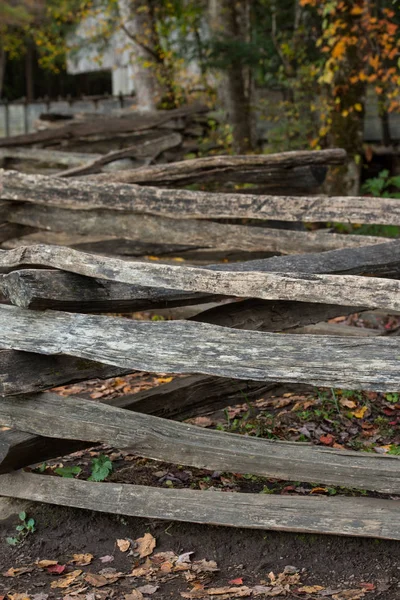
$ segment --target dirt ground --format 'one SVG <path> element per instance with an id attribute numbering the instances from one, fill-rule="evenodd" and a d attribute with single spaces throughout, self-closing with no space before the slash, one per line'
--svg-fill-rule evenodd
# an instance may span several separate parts
<path id="1" fill-rule="evenodd" d="M 156 539 L 155 552 L 173 551 L 177 555 L 194 551 L 193 560 L 215 560 L 220 571 L 205 574 L 205 582 L 213 587 L 228 586 L 230 581 L 238 580 L 251 587 L 270 581 L 269 573 L 280 574 L 288 567 L 295 567 L 299 574 L 299 582 L 291 591 L 275 597 L 298 598 L 336 597 L 343 600 L 362 597 L 389 600 L 400 598 L 400 547 L 398 542 L 311 535 L 256 531 L 128 518 L 37 504 L 30 504 L 28 513 L 35 519 L 37 531 L 26 538 L 22 544 L 12 549 L 5 541 L 5 537 L 12 534 L 18 520 L 16 514 L 0 523 L 0 563 L 3 574 L 9 569 L 29 565 L 39 560 L 57 560 L 61 566 L 69 562 L 74 554 L 91 553 L 94 558 L 90 564 L 79 568 L 86 573 L 98 573 L 107 566 L 128 575 L 139 562 L 127 552 L 121 552 L 116 543 L 117 539 L 135 540 L 149 531 Z M 0 593 L 19 600 L 25 596 L 36 599 L 81 598 L 123 598 L 133 590 L 149 584 L 147 577 L 122 577 L 112 584 L 97 588 L 88 585 L 78 596 L 69 595 L 68 589 L 53 589 L 49 586 L 59 576 L 37 568 L 30 572 L 13 577 L 0 577 Z M 179 573 L 163 581 L 162 576 L 150 580 L 160 587 L 148 597 L 161 600 L 181 597 L 181 593 L 192 589 L 192 583 Z M 322 586 L 317 595 L 296 591 L 307 586 Z M 115 557 L 111 563 L 103 564 L 99 557 Z M 365 596 L 355 595 L 355 590 L 364 590 Z"/>

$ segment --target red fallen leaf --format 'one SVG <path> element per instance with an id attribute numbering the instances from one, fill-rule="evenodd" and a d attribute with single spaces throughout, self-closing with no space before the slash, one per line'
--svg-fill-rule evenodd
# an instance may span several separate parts
<path id="1" fill-rule="evenodd" d="M 325 445 L 329 445 L 333 444 L 335 440 L 334 436 L 330 434 L 325 434 L 327 435 L 321 435 L 319 439 L 320 442 Z"/>
<path id="2" fill-rule="evenodd" d="M 57 565 L 52 565 L 46 568 L 46 571 L 53 574 L 58 574 L 58 575 L 62 574 L 65 570 L 66 569 L 66 565 L 62 565 L 56 564 Z"/>
<path id="3" fill-rule="evenodd" d="M 375 585 L 374 583 L 367 583 L 365 582 L 360 584 L 360 586 L 366 590 L 370 591 L 374 590 L 376 586 Z"/>
<path id="4" fill-rule="evenodd" d="M 389 425 L 397 425 L 397 419 L 393 421 L 391 421 L 390 420 Z"/>
<path id="5" fill-rule="evenodd" d="M 295 486 L 288 485 L 290 486 L 287 486 L 281 490 L 281 495 L 288 494 L 286 493 L 294 492 L 296 488 L 295 489 Z"/>
<path id="6" fill-rule="evenodd" d="M 242 585 L 243 583 L 243 579 L 241 578 L 238 578 L 231 580 L 227 583 L 234 585 Z"/>
<path id="7" fill-rule="evenodd" d="M 394 414 L 394 410 L 389 408 L 385 408 L 381 411 L 386 415 L 389 416 L 393 416 Z"/>

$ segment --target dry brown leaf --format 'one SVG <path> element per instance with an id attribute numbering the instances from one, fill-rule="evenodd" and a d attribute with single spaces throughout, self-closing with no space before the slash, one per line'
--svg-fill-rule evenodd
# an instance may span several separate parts
<path id="1" fill-rule="evenodd" d="M 59 564 L 58 563 L 58 561 L 54 560 L 41 560 L 35 563 L 39 568 L 45 568 Z"/>
<path id="2" fill-rule="evenodd" d="M 268 594 L 273 588 L 269 586 L 261 585 L 257 585 L 252 588 L 253 597 L 254 596 L 267 596 Z"/>
<path id="3" fill-rule="evenodd" d="M 72 559 L 68 562 L 73 563 L 74 563 L 78 566 L 85 566 L 90 564 L 94 558 L 92 554 L 88 553 L 84 554 L 74 554 Z"/>
<path id="4" fill-rule="evenodd" d="M 165 561 L 165 562 L 161 564 L 160 570 L 164 573 L 170 573 L 174 569 L 174 565 L 173 563 L 169 561 Z"/>
<path id="5" fill-rule="evenodd" d="M 69 586 L 82 574 L 82 570 L 75 570 L 63 576 L 56 580 L 51 583 L 51 588 L 65 588 Z"/>
<path id="6" fill-rule="evenodd" d="M 157 585 L 153 585 L 147 584 L 145 585 L 140 587 L 135 591 L 138 591 L 143 594 L 150 595 L 154 594 L 159 588 L 159 586 Z"/>
<path id="7" fill-rule="evenodd" d="M 365 596 L 365 590 L 363 589 L 350 589 L 346 590 L 343 590 L 338 593 L 333 595 L 332 598 L 334 600 L 359 600 Z"/>
<path id="8" fill-rule="evenodd" d="M 199 416 L 187 420 L 187 422 L 196 426 L 205 428 L 213 425 L 213 423 L 212 419 L 206 416 Z"/>
<path id="9" fill-rule="evenodd" d="M 138 567 L 133 569 L 129 576 L 136 577 L 142 577 L 147 575 L 148 573 L 149 575 L 149 570 L 145 567 Z"/>
<path id="10" fill-rule="evenodd" d="M 325 589 L 324 587 L 317 585 L 313 585 L 315 586 L 303 586 L 297 589 L 298 592 L 309 593 L 316 593 Z"/>
<path id="11" fill-rule="evenodd" d="M 299 410 L 306 410 L 312 406 L 316 405 L 317 404 L 317 400 L 303 400 L 296 403 L 291 410 L 293 411 L 291 412 L 295 412 Z"/>
<path id="12" fill-rule="evenodd" d="M 196 589 L 189 592 L 181 592 L 181 596 L 185 598 L 193 599 L 198 598 L 203 598 L 209 596 L 221 596 L 222 598 L 227 597 L 227 598 L 232 597 L 236 598 L 241 597 L 247 597 L 252 595 L 252 590 L 249 586 L 244 586 L 234 587 L 226 586 L 224 587 L 216 588 L 200 589 Z"/>
<path id="13" fill-rule="evenodd" d="M 133 589 L 131 593 L 127 594 L 124 596 L 124 600 L 143 600 L 143 594 L 139 591 L 135 589 Z"/>
<path id="14" fill-rule="evenodd" d="M 339 401 L 339 403 L 343 406 L 347 408 L 352 409 L 356 407 L 356 403 L 353 401 L 347 398 L 341 398 Z"/>
<path id="15" fill-rule="evenodd" d="M 9 570 L 1 574 L 5 577 L 17 577 L 26 573 L 28 573 L 34 570 L 34 567 L 31 565 L 27 566 L 26 566 L 18 568 L 13 568 L 7 569 Z"/>
<path id="16" fill-rule="evenodd" d="M 28 596 L 24 593 L 20 593 L 10 594 L 11 593 L 7 594 L 7 598 L 11 600 L 31 600 L 29 596 Z"/>
<path id="17" fill-rule="evenodd" d="M 156 545 L 156 540 L 150 533 L 146 533 L 143 537 L 136 539 L 137 548 L 137 552 L 141 558 L 151 555 Z"/>
<path id="18" fill-rule="evenodd" d="M 97 574 L 91 573 L 87 573 L 84 579 L 85 579 L 86 582 L 95 587 L 102 587 L 107 584 L 110 583 L 109 580 L 105 576 Z"/>
<path id="19" fill-rule="evenodd" d="M 130 547 L 130 541 L 126 539 L 117 539 L 117 543 L 116 541 L 118 547 L 121 552 L 127 552 Z"/>
<path id="20" fill-rule="evenodd" d="M 218 566 L 216 562 L 212 560 L 210 561 L 205 560 L 207 559 L 200 559 L 202 560 L 194 561 L 192 565 L 192 570 L 196 573 L 210 572 L 214 572 L 219 570 Z"/>

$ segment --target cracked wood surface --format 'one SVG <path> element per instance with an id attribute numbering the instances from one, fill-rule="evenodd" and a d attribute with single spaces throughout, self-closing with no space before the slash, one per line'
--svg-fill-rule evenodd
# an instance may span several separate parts
<path id="1" fill-rule="evenodd" d="M 184 219 L 201 218 L 233 218 L 246 218 L 296 222 L 335 221 L 400 225 L 400 206 L 396 199 L 356 196 L 341 197 L 313 196 L 303 197 L 200 192 L 187 190 L 172 190 L 131 184 L 99 182 L 88 178 L 65 179 L 0 170 L 0 199 L 67 208 L 87 210 L 97 209 L 116 210 Z"/>
<path id="2" fill-rule="evenodd" d="M 81 252 L 70 248 L 39 245 L 5 251 L 0 254 L 0 271 L 7 272 L 20 267 L 31 266 L 51 267 L 90 277 L 146 286 L 239 297 L 250 297 L 268 300 L 293 300 L 302 302 L 325 303 L 352 306 L 362 306 L 392 310 L 400 310 L 400 282 L 388 279 L 346 275 L 334 275 L 302 273 L 271 273 L 256 271 L 227 271 L 168 265 L 133 262 Z"/>
<path id="3" fill-rule="evenodd" d="M 16 206 L 11 204 L 6 218 L 8 222 L 71 235 L 94 236 L 101 240 L 102 236 L 106 238 L 126 239 L 154 245 L 154 239 L 159 244 L 178 244 L 200 248 L 211 248 L 225 250 L 265 251 L 286 254 L 306 252 L 315 252 L 385 243 L 385 238 L 369 236 L 335 234 L 328 231 L 307 232 L 240 225 L 221 224 L 202 220 L 187 220 L 167 218 L 153 215 L 138 215 L 104 210 L 78 211 L 38 205 L 29 205 Z"/>
<path id="4" fill-rule="evenodd" d="M 122 318 L 55 312 L 40 313 L 0 304 L 1 347 L 8 349 L 52 355 L 62 354 L 84 358 L 127 369 L 163 373 L 193 373 L 259 381 L 308 383 L 317 386 L 378 391 L 396 391 L 400 385 L 400 340 L 395 337 L 354 338 L 312 335 L 278 334 L 230 329 L 214 325 L 186 321 L 142 322 Z"/>
<path id="5" fill-rule="evenodd" d="M 154 416 L 129 411 L 76 397 L 65 397 L 50 393 L 36 395 L 6 398 L 0 400 L 0 425 L 25 429 L 27 432 L 50 437 L 106 444 L 118 448 L 128 448 L 138 456 L 215 471 L 245 473 L 285 480 L 297 480 L 391 493 L 400 493 L 399 457 L 333 449 L 296 442 L 273 441 L 207 429 Z"/>
<path id="6" fill-rule="evenodd" d="M 234 380 L 221 378 L 194 375 L 176 379 L 170 382 L 148 390 L 111 399 L 104 398 L 99 401 L 116 407 L 147 414 L 151 414 L 179 421 L 225 407 L 243 400 L 243 394 L 250 400 L 276 393 L 287 391 L 291 386 L 281 386 L 276 384 Z M 0 431 L 0 474 L 31 465 L 32 461 L 39 462 L 58 457 L 92 445 L 91 443 L 54 438 L 26 433 L 16 430 Z"/>
<path id="7" fill-rule="evenodd" d="M 0 477 L 1 494 L 7 496 L 122 515 L 237 527 L 298 532 L 334 534 L 400 540 L 400 513 L 397 501 L 369 498 L 333 497 L 317 497 L 211 492 L 181 489 L 177 490 L 113 483 L 96 483 L 20 472 Z"/>
<path id="8" fill-rule="evenodd" d="M 77 310 L 81 312 L 102 311 L 106 312 L 125 308 L 138 306 L 137 302 L 143 302 L 142 308 L 181 306 L 196 303 L 206 302 L 211 298 L 204 294 L 170 290 L 159 288 L 125 284 L 82 276 L 62 271 L 35 269 L 22 269 L 4 276 L 0 281 L 0 287 L 13 303 L 25 308 L 54 308 L 60 310 Z M 228 272 L 236 270 L 242 271 L 279 272 L 297 271 L 304 273 L 335 273 L 397 277 L 400 273 L 400 242 L 394 242 L 390 245 L 382 244 L 374 247 L 281 257 L 228 264 L 210 265 L 205 268 Z M 238 312 L 243 309 L 250 321 L 254 320 L 247 308 L 253 310 L 258 321 L 260 317 L 259 310 L 267 310 L 266 319 L 268 323 L 269 306 L 273 304 L 268 301 L 252 301 L 248 306 L 245 301 L 238 308 Z M 302 321 L 300 317 L 306 309 L 310 312 L 319 310 L 319 306 L 293 302 L 291 306 L 293 313 L 297 311 L 300 321 L 292 326 L 309 324 L 316 321 Z M 291 318 L 285 308 L 285 313 L 278 328 L 284 327 L 284 318 Z M 282 303 L 275 303 L 273 313 L 278 312 Z M 329 311 L 326 317 L 321 315 L 317 320 L 329 318 Z"/>

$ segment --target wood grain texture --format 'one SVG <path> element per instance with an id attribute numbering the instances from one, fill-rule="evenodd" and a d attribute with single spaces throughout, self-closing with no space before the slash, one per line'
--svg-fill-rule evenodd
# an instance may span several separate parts
<path id="1" fill-rule="evenodd" d="M 115 407 L 147 414 L 151 414 L 180 421 L 192 417 L 202 415 L 212 410 L 216 410 L 242 401 L 245 397 L 250 400 L 258 398 L 262 395 L 267 396 L 291 391 L 290 387 L 249 381 L 242 381 L 212 377 L 207 377 L 195 375 L 177 379 L 148 390 L 111 399 L 104 398 L 100 401 Z M 47 437 L 26 433 L 15 430 L 0 431 L 0 474 L 28 466 L 33 462 L 41 462 L 61 456 L 92 445 L 91 443 Z"/>
<path id="2" fill-rule="evenodd" d="M 1 494 L 5 496 L 129 516 L 257 529 L 345 535 L 400 540 L 400 513 L 397 501 L 368 498 L 333 497 L 317 497 L 211 492 L 206 491 L 165 489 L 114 483 L 97 483 L 20 472 L 0 477 Z"/>
<path id="3" fill-rule="evenodd" d="M 153 416 L 129 411 L 75 397 L 64 397 L 49 393 L 29 396 L 2 398 L 0 402 L 0 424 L 43 436 L 107 444 L 117 448 L 128 448 L 138 455 L 157 460 L 223 472 L 247 473 L 286 480 L 296 480 L 372 490 L 387 493 L 400 493 L 400 457 L 332 449 L 302 443 L 273 441 L 206 429 Z"/>
<path id="4" fill-rule="evenodd" d="M 188 168 L 186 174 L 167 170 L 158 170 L 158 164 L 152 172 L 153 166 L 147 167 L 128 168 L 111 173 L 109 179 L 103 174 L 88 176 L 98 183 L 102 182 L 125 183 L 154 186 L 174 189 L 193 184 L 201 184 L 205 182 L 220 188 L 224 183 L 228 185 L 244 183 L 262 186 L 263 194 L 268 193 L 273 195 L 288 194 L 298 195 L 303 194 L 317 194 L 325 180 L 328 169 L 326 165 L 302 166 L 295 166 L 291 168 L 282 168 L 278 166 L 267 165 L 266 167 L 253 165 L 248 159 L 252 157 L 228 156 L 228 163 L 234 162 L 229 159 L 246 159 L 247 163 L 243 160 L 241 164 L 238 160 L 234 170 L 230 164 L 227 169 L 219 167 L 191 172 Z M 171 166 L 179 163 L 171 162 L 166 165 Z M 184 163 L 192 162 L 185 159 Z M 219 156 L 210 158 L 223 158 Z"/>
<path id="5" fill-rule="evenodd" d="M 154 241 L 149 243 L 106 235 L 82 235 L 48 231 L 10 224 L 10 227 L 20 227 L 19 236 L 8 239 L 0 245 L 2 249 L 12 249 L 30 245 L 44 244 L 48 245 L 65 246 L 86 252 L 123 257 L 136 257 L 145 261 L 147 256 L 155 256 L 166 261 L 171 257 L 179 256 L 185 259 L 205 259 L 206 263 L 214 260 L 218 260 L 221 255 L 228 255 L 230 251 L 217 251 L 213 249 L 199 249 L 187 245 L 158 243 Z M 269 253 L 260 252 L 249 255 L 258 258 Z"/>
<path id="6" fill-rule="evenodd" d="M 117 210 L 185 219 L 200 218 L 232 218 L 232 213 L 237 218 L 247 218 L 267 220 L 296 221 L 335 221 L 400 225 L 400 207 L 396 199 L 368 197 L 341 197 L 313 196 L 309 197 L 214 193 L 183 190 L 171 190 L 137 185 L 97 182 L 87 178 L 66 179 L 49 177 L 42 175 L 30 175 L 9 171 L 0 170 L 0 199 L 85 210 L 100 209 Z"/>
<path id="7" fill-rule="evenodd" d="M 12 272 L 0 281 L 0 285 L 13 303 L 26 308 L 51 308 L 84 312 L 99 311 L 110 312 L 125 308 L 129 302 L 143 301 L 143 309 L 148 304 L 148 308 L 184 305 L 209 301 L 208 295 L 148 287 L 138 286 L 91 278 L 61 271 L 34 269 L 26 269 Z M 356 249 L 280 257 L 228 264 L 208 265 L 208 269 L 226 271 L 242 271 L 279 272 L 298 271 L 304 273 L 333 273 L 373 275 L 395 277 L 400 277 L 400 242 L 393 242 L 390 246 L 386 244 Z M 232 305 L 228 308 L 235 313 L 243 311 L 244 321 L 266 321 L 259 311 L 267 310 L 267 322 L 271 321 L 279 322 L 274 330 L 285 329 L 285 319 L 294 320 L 289 315 L 298 312 L 299 318 L 290 327 L 309 324 L 317 321 L 302 321 L 300 317 L 306 310 L 310 315 L 321 310 L 322 306 L 297 302 L 286 303 L 255 300 L 237 305 Z M 316 319 L 323 320 L 340 314 L 331 313 L 334 305 L 330 304 L 326 316 L 322 313 Z M 228 312 L 221 324 L 229 326 L 230 317 Z"/>
<path id="8" fill-rule="evenodd" d="M 6 350 L 2 349 L 0 353 L 0 396 L 11 394 L 25 393 L 43 390 L 70 382 L 92 379 L 106 379 L 127 373 L 129 370 L 117 367 L 97 363 L 88 359 L 83 359 L 66 356 L 44 356 L 40 354 Z"/>
<path id="9" fill-rule="evenodd" d="M 264 155 L 218 155 L 175 162 L 167 164 L 150 166 L 115 174 L 115 181 L 126 183 L 137 183 L 143 185 L 186 185 L 204 181 L 261 182 L 268 184 L 277 175 L 284 176 L 286 171 L 289 179 L 291 169 L 310 167 L 326 166 L 330 164 L 343 164 L 346 158 L 346 151 L 339 149 L 330 149 L 318 151 L 295 151 Z M 324 170 L 322 176 L 318 182 L 318 171 L 314 178 L 314 185 L 323 183 L 325 176 Z M 98 181 L 106 180 L 103 176 L 99 176 Z"/>
<path id="10" fill-rule="evenodd" d="M 166 150 L 174 148 L 182 143 L 183 139 L 179 133 L 175 132 L 169 133 L 161 133 L 155 138 L 139 141 L 135 144 L 123 149 L 106 153 L 108 154 L 98 156 L 94 158 L 88 158 L 83 165 L 73 167 L 63 172 L 59 173 L 58 177 L 75 177 L 100 172 L 104 166 L 114 161 L 126 158 L 149 158 L 153 159 Z M 112 173 L 109 177 L 113 178 Z"/>
<path id="11" fill-rule="evenodd" d="M 182 246 L 193 246 L 197 248 L 214 248 L 223 250 L 267 251 L 287 254 L 322 251 L 363 246 L 385 242 L 384 238 L 374 236 L 342 235 L 324 231 L 308 232 L 215 223 L 202 220 L 186 220 L 166 218 L 153 215 L 138 215 L 104 210 L 80 211 L 35 205 L 16 206 L 11 204 L 7 217 L 8 222 L 29 226 L 50 231 L 76 235 L 120 238 L 138 241 L 149 244 L 154 243 L 176 245 L 178 239 Z"/>
<path id="12" fill-rule="evenodd" d="M 27 266 L 42 266 L 55 268 L 94 278 L 117 281 L 123 283 L 180 290 L 191 292 L 203 292 L 207 294 L 259 298 L 267 300 L 294 300 L 302 302 L 328 303 L 341 305 L 400 310 L 400 282 L 394 280 L 347 275 L 334 275 L 299 273 L 271 273 L 255 271 L 245 272 L 235 271 L 229 272 L 198 268 L 124 261 L 116 258 L 99 256 L 63 247 L 38 245 L 9 250 L 0 254 L 0 272 L 7 272 L 14 269 Z"/>
<path id="13" fill-rule="evenodd" d="M 203 295 L 160 288 L 126 284 L 91 278 L 61 271 L 38 269 L 25 269 L 14 271 L 0 277 L 0 291 L 12 304 L 25 308 L 66 310 L 83 313 L 90 312 L 133 312 L 139 310 L 183 306 L 208 302 L 213 300 L 218 300 L 221 296 Z"/>
<path id="14" fill-rule="evenodd" d="M 396 338 L 383 337 L 354 339 L 311 335 L 305 336 L 237 330 L 207 324 L 182 321 L 142 322 L 123 318 L 52 312 L 40 313 L 0 304 L 0 318 L 1 344 L 3 348 L 54 355 L 63 354 L 94 360 L 126 369 L 163 373 L 195 373 L 258 381 L 297 382 L 328 387 L 342 387 L 348 389 L 364 389 L 376 391 L 396 391 L 400 385 L 400 341 Z"/>
<path id="15" fill-rule="evenodd" d="M 83 165 L 89 161 L 93 161 L 101 157 L 101 154 L 70 152 L 66 152 L 58 150 L 49 150 L 38 148 L 14 147 L 8 148 L 0 148 L 0 159 L 12 159 L 33 161 L 48 164 L 53 164 L 68 167 L 75 167 Z"/>

